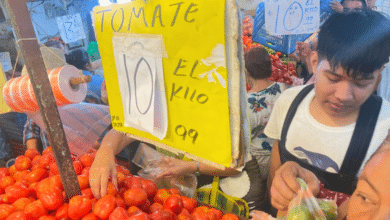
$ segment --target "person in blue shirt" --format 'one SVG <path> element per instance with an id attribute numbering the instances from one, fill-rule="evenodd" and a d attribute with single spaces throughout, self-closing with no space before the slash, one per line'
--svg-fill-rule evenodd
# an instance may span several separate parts
<path id="1" fill-rule="evenodd" d="M 87 84 L 88 88 L 88 90 L 87 97 L 85 101 L 90 103 L 103 104 L 102 100 L 101 99 L 101 86 L 104 80 L 104 78 L 99 75 L 94 75 L 92 70 L 92 66 L 89 55 L 85 50 L 81 49 L 77 49 L 75 50 L 74 50 L 66 56 L 66 62 L 71 65 L 72 65 L 81 70 L 82 70 L 84 75 L 89 75 L 92 77 L 92 81 Z"/>

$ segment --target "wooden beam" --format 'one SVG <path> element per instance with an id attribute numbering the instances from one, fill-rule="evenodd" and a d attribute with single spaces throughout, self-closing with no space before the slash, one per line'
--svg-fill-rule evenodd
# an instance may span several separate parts
<path id="1" fill-rule="evenodd" d="M 50 84 L 47 73 L 33 27 L 26 3 L 26 0 L 5 0 L 8 12 L 23 56 L 38 104 L 46 130 L 49 136 L 49 140 L 52 148 L 66 194 L 70 198 L 76 195 L 81 195 L 80 189 L 67 142 L 53 93 Z"/>

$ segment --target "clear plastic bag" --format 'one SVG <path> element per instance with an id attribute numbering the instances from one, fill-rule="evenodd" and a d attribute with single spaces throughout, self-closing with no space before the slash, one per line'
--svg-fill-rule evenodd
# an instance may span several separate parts
<path id="1" fill-rule="evenodd" d="M 298 193 L 296 197 L 290 202 L 288 208 L 287 215 L 281 215 L 278 212 L 278 218 L 276 219 L 264 212 L 255 210 L 249 214 L 256 220 L 292 220 L 335 220 L 337 217 L 337 208 L 336 201 L 315 198 L 310 190 L 304 180 L 297 178 L 298 181 L 301 187 L 301 189 Z"/>
<path id="2" fill-rule="evenodd" d="M 155 178 L 167 169 L 168 164 L 172 158 L 161 153 L 144 144 L 141 143 L 132 161 L 134 163 L 142 168 L 138 173 L 140 177 L 154 181 L 159 189 L 165 188 L 166 189 L 174 188 L 180 191 L 182 195 L 192 198 L 194 199 L 197 185 L 197 179 L 194 174 L 190 174 L 183 176 L 176 176 L 171 178 L 157 179 Z"/>
<path id="3" fill-rule="evenodd" d="M 331 220 L 337 218 L 337 206 L 335 202 L 330 200 L 320 199 L 315 198 L 312 193 L 309 189 L 304 180 L 298 178 L 297 180 L 301 186 L 301 190 L 299 191 L 297 196 L 291 201 L 288 208 L 287 219 L 306 220 L 311 220 L 309 219 L 318 220 Z"/>

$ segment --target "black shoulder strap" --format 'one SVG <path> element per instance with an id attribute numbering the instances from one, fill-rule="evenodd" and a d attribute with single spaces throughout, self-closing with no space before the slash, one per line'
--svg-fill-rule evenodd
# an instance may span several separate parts
<path id="1" fill-rule="evenodd" d="M 369 99 L 363 104 L 360 110 L 359 114 L 351 141 L 342 165 L 339 172 L 340 176 L 348 176 L 351 178 L 355 178 L 366 156 L 367 151 L 370 145 L 371 140 L 375 129 L 382 103 L 382 98 L 376 95 L 371 95 Z"/>
<path id="2" fill-rule="evenodd" d="M 302 101 L 307 95 L 314 87 L 314 84 L 311 84 L 302 89 L 295 98 L 290 106 L 290 107 L 287 113 L 282 129 L 281 135 L 281 139 L 279 143 L 279 151 L 283 150 L 281 148 L 282 145 L 283 149 L 285 146 L 287 133 L 290 125 L 296 112 L 299 105 Z M 282 155 L 281 151 L 279 155 Z M 282 164 L 286 161 L 281 161 L 283 163 Z M 283 157 L 280 158 L 283 160 Z"/>

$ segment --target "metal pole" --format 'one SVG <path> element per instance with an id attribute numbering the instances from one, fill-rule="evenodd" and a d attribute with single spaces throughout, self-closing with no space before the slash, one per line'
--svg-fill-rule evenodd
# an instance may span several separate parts
<path id="1" fill-rule="evenodd" d="M 64 188 L 68 198 L 70 198 L 76 195 L 81 195 L 80 189 L 67 142 L 53 93 L 50 84 L 47 73 L 36 37 L 28 9 L 26 4 L 26 0 L 5 0 L 8 12 L 11 19 L 12 23 L 28 72 L 38 104 L 46 130 L 48 134 Z"/>

